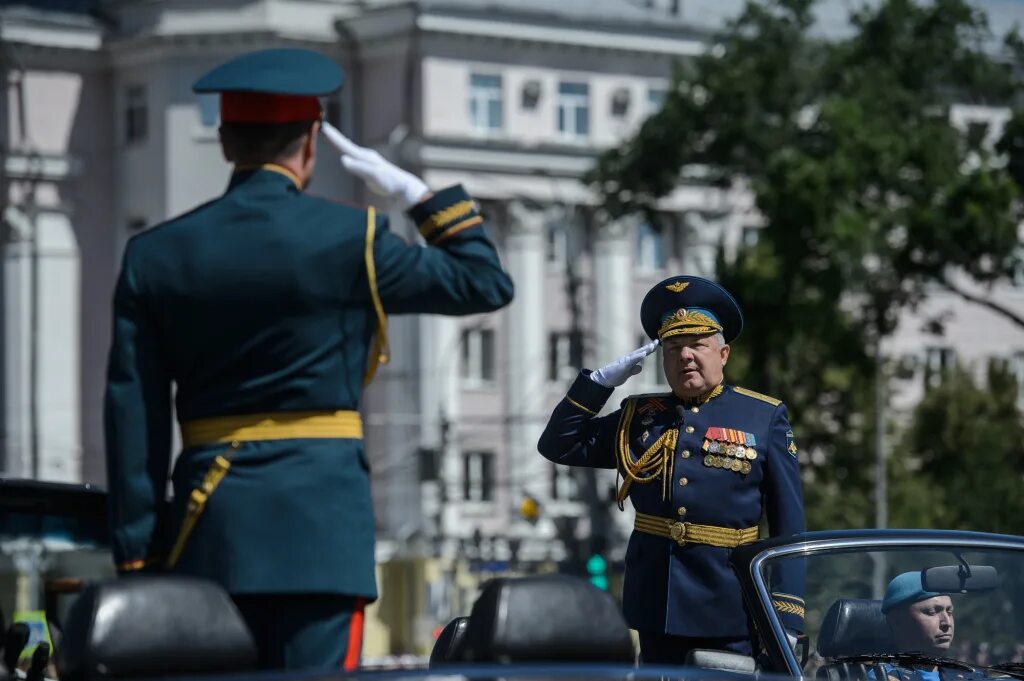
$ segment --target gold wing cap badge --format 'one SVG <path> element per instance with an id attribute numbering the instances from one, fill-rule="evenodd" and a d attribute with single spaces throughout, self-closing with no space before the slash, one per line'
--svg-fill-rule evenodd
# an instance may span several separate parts
<path id="1" fill-rule="evenodd" d="M 674 293 L 679 293 L 686 289 L 689 285 L 689 282 L 677 282 L 670 284 L 666 285 L 666 289 Z"/>

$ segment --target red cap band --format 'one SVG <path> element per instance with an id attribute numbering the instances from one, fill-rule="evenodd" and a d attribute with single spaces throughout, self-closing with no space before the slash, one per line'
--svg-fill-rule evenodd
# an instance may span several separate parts
<path id="1" fill-rule="evenodd" d="M 283 123 L 318 120 L 321 116 L 321 109 L 318 98 L 313 96 L 280 95 L 263 93 L 243 92 L 221 92 L 221 121 L 227 123 L 235 122 L 244 123 Z"/>

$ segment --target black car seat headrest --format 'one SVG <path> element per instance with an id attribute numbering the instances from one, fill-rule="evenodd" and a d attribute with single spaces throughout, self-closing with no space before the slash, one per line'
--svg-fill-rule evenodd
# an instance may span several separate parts
<path id="1" fill-rule="evenodd" d="M 826 614 L 820 630 L 818 645 L 818 652 L 825 657 L 834 657 L 876 653 L 890 653 L 895 651 L 895 644 L 885 616 L 881 613 L 881 601 L 867 599 L 838 599 L 830 608 Z"/>
<path id="2" fill-rule="evenodd" d="M 227 593 L 217 585 L 200 579 L 176 576 L 135 576 L 88 585 L 71 606 L 64 629 L 63 644 L 57 655 L 62 681 L 81 681 L 101 678 L 163 676 L 248 670 L 256 668 L 257 656 L 252 636 Z"/>
<path id="3" fill-rule="evenodd" d="M 582 579 L 565 575 L 538 575 L 518 578 L 500 578 L 487 582 L 473 607 L 465 635 L 465 660 L 478 662 L 634 662 L 635 654 L 629 630 L 613 597 Z"/>
<path id="4" fill-rule="evenodd" d="M 438 636 L 433 646 L 429 660 L 429 666 L 433 667 L 440 664 L 459 662 L 464 660 L 465 634 L 469 621 L 469 617 L 456 617 L 446 625 Z"/>

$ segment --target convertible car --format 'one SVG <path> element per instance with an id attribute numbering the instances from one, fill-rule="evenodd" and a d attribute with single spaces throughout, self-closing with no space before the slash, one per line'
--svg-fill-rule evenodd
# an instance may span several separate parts
<path id="1" fill-rule="evenodd" d="M 833 681 L 906 681 L 919 672 L 922 681 L 968 678 L 1024 678 L 1024 537 L 937 530 L 860 530 L 811 533 L 756 542 L 733 550 L 731 560 L 741 583 L 753 633 L 755 654 L 749 657 L 720 651 L 695 651 L 684 668 L 637 666 L 633 641 L 613 597 L 582 580 L 558 574 L 495 579 L 483 588 L 470 613 L 451 621 L 437 639 L 428 667 L 393 671 L 360 671 L 348 676 L 375 678 L 611 678 L 760 679 L 804 677 Z M 253 644 L 229 597 L 214 584 L 176 576 L 149 576 L 120 580 L 95 571 L 81 576 L 61 575 L 63 607 L 47 607 L 62 632 L 56 645 L 56 664 L 46 667 L 37 659 L 35 678 L 58 676 L 68 681 L 109 678 L 198 677 L 269 679 L 322 678 L 326 675 L 255 671 Z M 102 528 L 102 492 L 63 486 L 38 488 L 38 483 L 0 483 L 0 572 L 12 547 L 21 551 L 31 541 L 42 542 L 45 551 L 91 557 L 105 540 Z M 909 574 L 923 594 L 943 603 L 926 645 L 914 646 L 895 630 L 908 624 L 882 611 L 890 581 Z M 793 646 L 786 636 L 771 589 L 776 574 L 796 568 L 805 575 L 804 601 L 805 631 Z M 8 632 L 3 659 L 16 660 L 22 640 Z M 54 579 L 43 580 L 49 598 Z"/>

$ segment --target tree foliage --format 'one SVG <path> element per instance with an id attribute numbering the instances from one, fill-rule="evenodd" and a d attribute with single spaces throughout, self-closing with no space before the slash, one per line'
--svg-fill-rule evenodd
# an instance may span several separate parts
<path id="1" fill-rule="evenodd" d="M 869 525 L 876 344 L 893 332 L 902 311 L 917 304 L 933 285 L 973 298 L 964 280 L 987 285 L 1009 276 L 1015 267 L 1019 213 L 1017 180 L 1024 180 L 1024 121 L 1015 117 L 994 151 L 985 129 L 959 130 L 951 120 L 951 107 L 958 102 L 1011 107 L 1020 88 L 1006 51 L 988 29 L 985 16 L 962 0 L 887 0 L 851 14 L 849 35 L 830 42 L 816 37 L 813 0 L 751 1 L 704 55 L 680 65 L 664 105 L 630 140 L 603 155 L 589 176 L 612 216 L 653 211 L 658 201 L 683 181 L 746 187 L 764 223 L 757 243 L 719 257 L 718 279 L 742 300 L 748 328 L 737 347 L 741 367 L 730 365 L 731 379 L 786 398 L 805 451 L 818 453 L 806 463 L 809 526 Z M 864 492 L 839 508 L 830 502 L 839 487 Z M 1024 326 L 1024 320 L 988 301 L 995 309 Z"/>
<path id="2" fill-rule="evenodd" d="M 893 497 L 900 501 L 893 508 L 893 520 L 905 526 L 929 526 L 1019 534 L 1024 526 L 1024 495 L 1019 494 L 1024 480 L 1024 421 L 1018 408 L 1019 384 L 1003 363 L 992 362 L 984 381 L 978 382 L 964 367 L 955 368 L 938 387 L 929 391 L 915 409 L 910 426 L 890 462 L 894 482 Z"/>

